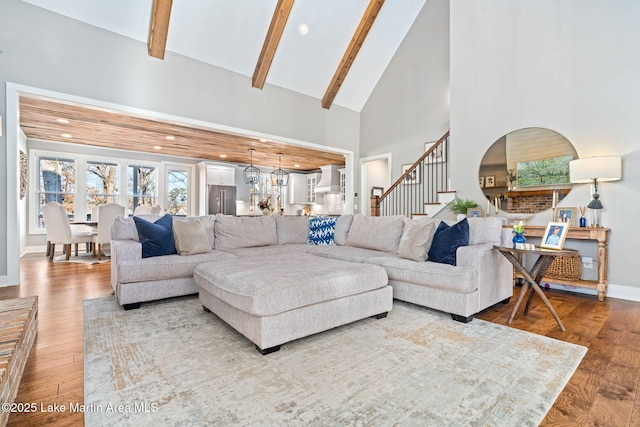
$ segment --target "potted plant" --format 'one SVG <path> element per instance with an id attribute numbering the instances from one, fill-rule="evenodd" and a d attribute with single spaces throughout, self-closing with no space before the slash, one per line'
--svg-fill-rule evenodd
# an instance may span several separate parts
<path id="1" fill-rule="evenodd" d="M 468 208 L 476 208 L 480 206 L 474 201 L 469 199 L 462 199 L 456 196 L 452 201 L 447 204 L 448 209 L 452 212 L 458 215 L 458 220 L 462 216 L 466 217 L 467 212 Z"/>

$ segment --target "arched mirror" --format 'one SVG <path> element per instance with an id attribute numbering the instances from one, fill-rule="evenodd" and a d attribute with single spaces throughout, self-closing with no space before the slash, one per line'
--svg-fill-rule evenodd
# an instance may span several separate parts
<path id="1" fill-rule="evenodd" d="M 510 133 L 500 138 L 487 150 L 480 164 L 479 183 L 483 192 L 492 205 L 497 198 L 501 210 L 510 213 L 534 214 L 552 207 L 554 190 L 558 195 L 558 201 L 565 197 L 572 187 L 569 177 L 569 161 L 578 158 L 575 148 L 565 137 L 558 133 L 544 128 L 525 128 Z"/>

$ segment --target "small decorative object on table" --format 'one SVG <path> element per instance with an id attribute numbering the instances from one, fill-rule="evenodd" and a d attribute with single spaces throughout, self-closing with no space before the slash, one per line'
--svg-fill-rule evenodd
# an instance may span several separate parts
<path id="1" fill-rule="evenodd" d="M 462 199 L 456 196 L 454 199 L 447 204 L 447 208 L 452 212 L 458 215 L 458 220 L 461 220 L 466 217 L 470 209 L 475 209 L 480 206 L 474 201 L 470 199 Z"/>
<path id="2" fill-rule="evenodd" d="M 585 206 L 581 206 L 579 207 L 580 213 L 579 226 L 583 228 L 587 227 L 586 226 L 586 221 L 585 212 L 586 208 Z"/>
<path id="3" fill-rule="evenodd" d="M 561 222 L 549 222 L 547 225 L 540 244 L 541 248 L 561 250 L 569 230 L 569 224 Z"/>
<path id="4" fill-rule="evenodd" d="M 568 223 L 572 226 L 578 225 L 577 218 L 577 209 L 574 207 L 556 207 L 554 221 L 559 222 Z"/>
<path id="5" fill-rule="evenodd" d="M 268 198 L 262 200 L 258 203 L 258 207 L 262 210 L 264 216 L 265 215 L 269 215 L 271 211 L 271 208 L 270 197 L 266 197 Z"/>
<path id="6" fill-rule="evenodd" d="M 514 236 L 512 242 L 513 240 L 513 248 L 523 249 L 526 241 L 525 237 L 522 235 L 525 233 L 523 221 L 519 221 L 519 223 L 513 226 L 513 232 Z"/>
<path id="7" fill-rule="evenodd" d="M 481 218 L 484 216 L 481 208 L 477 207 L 478 208 L 467 208 L 467 217 L 470 218 Z"/>

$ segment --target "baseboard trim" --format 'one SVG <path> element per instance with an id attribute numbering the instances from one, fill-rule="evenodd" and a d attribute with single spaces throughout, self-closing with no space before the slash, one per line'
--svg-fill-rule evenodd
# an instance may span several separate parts
<path id="1" fill-rule="evenodd" d="M 2 275 L 4 276 L 0 276 L 0 287 L 4 287 L 13 286 L 16 284 L 12 284 L 7 281 L 9 280 L 7 275 Z"/>
<path id="2" fill-rule="evenodd" d="M 42 253 L 43 255 L 46 251 L 46 246 L 26 246 L 23 254 L 38 253 Z"/>
<path id="3" fill-rule="evenodd" d="M 606 298 L 615 298 L 640 302 L 640 288 L 622 285 L 610 284 L 609 283 Z M 594 289 L 575 286 L 543 282 L 541 286 L 546 287 L 547 284 L 549 288 L 553 289 L 585 294 L 597 296 L 597 291 Z"/>

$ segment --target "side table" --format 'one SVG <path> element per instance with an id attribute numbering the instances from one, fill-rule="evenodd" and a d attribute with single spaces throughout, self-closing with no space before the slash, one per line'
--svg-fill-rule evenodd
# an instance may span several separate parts
<path id="1" fill-rule="evenodd" d="M 508 324 L 512 323 L 518 308 L 527 292 L 530 291 L 529 297 L 525 306 L 524 315 L 528 313 L 529 306 L 534 292 L 539 295 L 542 300 L 553 316 L 562 331 L 566 331 L 558 315 L 539 285 L 540 282 L 556 257 L 561 256 L 573 255 L 577 251 L 568 249 L 558 250 L 544 249 L 537 247 L 534 249 L 518 249 L 495 245 L 494 248 L 500 252 L 505 258 L 511 262 L 514 267 L 524 278 L 524 284 L 511 313 Z M 531 270 L 527 270 L 519 260 L 521 254 L 530 254 L 539 255 Z"/>

